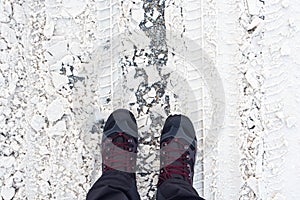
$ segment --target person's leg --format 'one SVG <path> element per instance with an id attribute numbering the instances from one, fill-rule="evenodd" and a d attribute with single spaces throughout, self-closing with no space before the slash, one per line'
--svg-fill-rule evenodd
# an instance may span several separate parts
<path id="1" fill-rule="evenodd" d="M 157 195 L 157 199 L 160 200 L 202 200 L 204 199 L 200 197 L 197 192 L 193 187 L 192 185 L 185 181 L 180 179 L 170 179 L 162 183 L 158 188 Z"/>
<path id="2" fill-rule="evenodd" d="M 102 175 L 93 186 L 88 193 L 87 198 L 87 200 L 136 200 L 140 199 L 139 195 L 137 191 L 136 183 L 135 179 L 128 175 L 124 173 L 116 171 L 115 172 L 111 171 Z"/>
<path id="3" fill-rule="evenodd" d="M 197 144 L 195 131 L 191 121 L 185 116 L 180 115 L 175 115 L 167 118 L 164 126 L 162 131 L 160 145 L 160 166 L 161 170 L 159 176 L 157 196 L 158 200 L 201 200 L 204 199 L 200 197 L 192 185 L 193 181 L 195 158 L 196 156 L 196 150 Z"/>
<path id="4" fill-rule="evenodd" d="M 135 177 L 137 148 L 138 144 L 138 134 L 136 121 L 133 115 L 129 110 L 120 109 L 113 112 L 109 117 L 105 125 L 102 140 L 102 175 L 92 187 L 87 195 L 87 200 L 136 200 L 140 199 L 137 189 Z"/>

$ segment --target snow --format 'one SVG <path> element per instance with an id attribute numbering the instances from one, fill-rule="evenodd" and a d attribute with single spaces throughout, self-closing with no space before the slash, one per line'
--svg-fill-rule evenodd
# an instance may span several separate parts
<path id="1" fill-rule="evenodd" d="M 45 121 L 45 119 L 40 115 L 34 115 L 31 120 L 30 124 L 32 128 L 36 131 L 40 131 L 44 125 Z"/>
<path id="2" fill-rule="evenodd" d="M 46 20 L 46 24 L 44 28 L 44 35 L 48 38 L 52 37 L 53 34 L 55 29 L 55 24 L 53 20 L 52 21 L 51 17 L 47 16 Z"/>
<path id="3" fill-rule="evenodd" d="M 68 84 L 69 80 L 67 76 L 63 75 L 59 74 L 61 73 L 54 72 L 51 74 L 52 78 L 52 82 L 55 88 L 58 89 L 62 87 L 67 84 Z"/>
<path id="4" fill-rule="evenodd" d="M 54 126 L 49 128 L 48 130 L 48 134 L 51 136 L 56 136 L 56 135 L 60 136 L 64 136 L 66 133 L 66 123 L 64 121 L 61 121 L 57 122 Z"/>
<path id="5" fill-rule="evenodd" d="M 2 187 L 1 190 L 1 195 L 4 200 L 9 200 L 13 199 L 13 198 L 15 194 L 15 189 L 11 187 Z"/>
<path id="6" fill-rule="evenodd" d="M 150 27 L 153 26 L 153 23 L 149 21 L 147 21 L 145 25 L 148 29 Z"/>
<path id="7" fill-rule="evenodd" d="M 106 118 L 115 108 L 124 107 L 130 109 L 137 119 L 141 144 L 139 148 L 137 182 L 142 199 L 154 199 L 159 165 L 159 139 L 164 120 L 169 114 L 182 113 L 191 117 L 196 129 L 198 140 L 198 151 L 195 172 L 194 188 L 206 199 L 260 199 L 299 199 L 300 166 L 299 147 L 299 119 L 300 107 L 299 82 L 300 46 L 298 0 L 261 1 L 257 0 L 235 1 L 207 1 L 187 0 L 160 1 L 155 4 L 148 1 L 145 7 L 143 1 L 65 0 L 25 1 L 0 1 L 0 177 L 1 199 L 84 199 L 88 190 L 101 174 L 101 137 Z M 225 109 L 225 114 L 220 123 L 213 121 L 218 111 Z"/>
<path id="8" fill-rule="evenodd" d="M 65 100 L 61 99 L 58 98 L 56 99 L 51 103 L 49 105 L 47 108 L 46 113 L 47 119 L 52 122 L 59 120 L 63 115 L 65 113 L 64 108 L 64 103 L 63 101 Z"/>
<path id="9" fill-rule="evenodd" d="M 1 167 L 2 167 L 7 169 L 13 166 L 16 162 L 16 161 L 15 157 L 11 156 L 7 156 L 9 157 L 3 157 L 0 159 L 4 162 L 1 163 Z"/>
<path id="10" fill-rule="evenodd" d="M 75 1 L 69 0 L 62 0 L 62 6 L 66 9 L 66 13 L 67 12 L 74 18 L 79 15 L 83 12 L 85 11 L 86 4 L 84 0 L 78 0 L 74 2 Z"/>

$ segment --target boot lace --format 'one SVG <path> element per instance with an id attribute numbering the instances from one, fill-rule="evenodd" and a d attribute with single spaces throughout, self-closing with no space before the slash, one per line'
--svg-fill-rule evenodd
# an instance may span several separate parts
<path id="1" fill-rule="evenodd" d="M 162 161 L 163 159 L 162 165 L 167 164 L 165 167 L 163 165 L 159 176 L 158 186 L 164 182 L 164 181 L 169 179 L 171 178 L 178 177 L 177 175 L 181 176 L 185 179 L 191 184 L 192 184 L 191 171 L 190 166 L 188 162 L 190 158 L 189 155 L 188 151 L 189 145 L 186 145 L 176 138 L 174 140 L 170 139 L 162 143 L 162 145 L 164 149 L 165 150 L 161 151 L 163 157 Z M 171 141 L 179 144 L 180 148 L 175 148 L 167 145 L 171 142 Z M 174 156 L 167 152 L 175 152 L 182 154 L 180 157 L 179 158 Z M 182 153 L 183 147 L 186 151 L 183 154 Z"/>
<path id="2" fill-rule="evenodd" d="M 103 146 L 103 153 L 102 151 L 103 159 L 103 172 L 106 172 L 110 170 L 114 170 L 125 169 L 127 173 L 128 172 L 133 172 L 136 164 L 135 161 L 136 150 L 134 148 L 134 139 L 126 134 L 122 132 L 120 132 L 115 135 L 106 139 Z"/>

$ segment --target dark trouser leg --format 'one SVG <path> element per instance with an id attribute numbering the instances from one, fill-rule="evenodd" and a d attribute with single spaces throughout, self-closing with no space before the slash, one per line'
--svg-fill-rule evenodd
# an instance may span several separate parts
<path id="1" fill-rule="evenodd" d="M 102 175 L 92 187 L 88 193 L 87 196 L 87 200 L 139 200 L 140 198 L 138 193 L 135 179 L 123 172 L 113 171 L 109 171 Z"/>
<path id="2" fill-rule="evenodd" d="M 169 179 L 165 181 L 158 187 L 157 196 L 157 200 L 203 200 L 203 198 L 199 197 L 199 196 L 195 189 L 186 181 L 179 179 Z"/>

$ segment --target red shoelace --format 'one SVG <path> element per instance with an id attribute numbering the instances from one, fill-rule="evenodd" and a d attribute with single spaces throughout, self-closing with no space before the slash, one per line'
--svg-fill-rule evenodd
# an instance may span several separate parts
<path id="1" fill-rule="evenodd" d="M 125 170 L 125 172 L 129 172 L 130 173 L 134 172 L 136 164 L 135 162 L 136 158 L 136 150 L 132 148 L 134 148 L 134 139 L 131 137 L 122 132 L 118 133 L 112 137 L 108 138 L 104 141 L 102 153 L 103 158 L 102 156 L 104 167 L 103 172 L 105 172 L 109 170 L 118 170 L 120 171 Z"/>
<path id="2" fill-rule="evenodd" d="M 161 151 L 162 162 L 161 171 L 159 177 L 158 185 L 162 184 L 165 180 L 172 178 L 174 178 L 174 176 L 179 175 L 185 177 L 192 185 L 192 180 L 190 176 L 190 166 L 187 161 L 190 159 L 188 154 L 187 151 L 190 145 L 186 145 L 176 138 L 174 140 L 170 139 L 162 143 L 163 148 L 165 148 Z M 175 148 L 167 145 L 172 142 L 179 144 L 180 148 Z M 175 152 L 181 154 L 180 158 L 173 156 L 167 152 Z M 183 154 L 183 147 L 185 151 Z M 165 166 L 163 165 L 168 164 Z"/>

